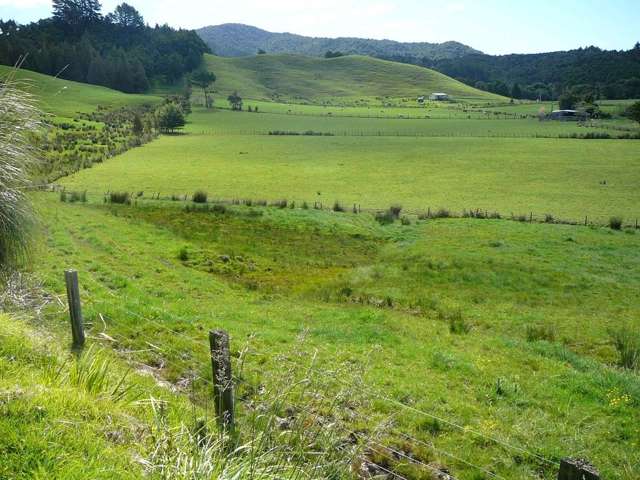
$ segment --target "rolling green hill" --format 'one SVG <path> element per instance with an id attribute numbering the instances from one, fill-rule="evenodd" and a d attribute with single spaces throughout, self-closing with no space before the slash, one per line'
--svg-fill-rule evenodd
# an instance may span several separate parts
<path id="1" fill-rule="evenodd" d="M 0 65 L 0 80 L 14 71 L 16 80 L 38 99 L 41 107 L 46 112 L 62 117 L 72 117 L 77 113 L 88 113 L 96 110 L 97 106 L 106 107 L 116 107 L 157 103 L 162 99 L 158 97 L 135 94 L 127 94 L 104 87 L 86 84 L 65 80 L 23 69 L 16 71 L 11 67 Z"/>
<path id="2" fill-rule="evenodd" d="M 226 58 L 205 54 L 206 66 L 217 75 L 215 89 L 224 96 L 236 90 L 244 98 L 286 100 L 295 102 L 330 103 L 339 99 L 343 101 L 370 100 L 383 97 L 400 98 L 427 95 L 433 92 L 445 92 L 456 98 L 499 101 L 505 98 L 480 91 L 432 70 L 363 56 L 348 56 L 331 59 L 324 59 L 295 55 L 260 55 L 252 57 Z"/>

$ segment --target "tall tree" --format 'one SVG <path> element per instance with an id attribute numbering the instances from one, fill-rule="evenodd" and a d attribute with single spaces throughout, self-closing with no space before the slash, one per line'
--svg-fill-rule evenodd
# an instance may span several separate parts
<path id="1" fill-rule="evenodd" d="M 626 114 L 628 117 L 637 122 L 640 123 L 640 101 L 633 103 L 628 109 L 627 108 Z"/>
<path id="2" fill-rule="evenodd" d="M 215 74 L 209 71 L 204 68 L 200 68 L 191 74 L 190 83 L 202 89 L 206 108 L 211 108 L 213 105 L 213 101 L 209 95 L 209 88 L 216 80 Z"/>
<path id="3" fill-rule="evenodd" d="M 232 110 L 237 111 L 241 111 L 243 106 L 243 101 L 236 91 L 232 94 L 228 96 L 227 100 L 231 106 Z"/>
<path id="4" fill-rule="evenodd" d="M 122 3 L 116 7 L 114 11 L 107 16 L 107 20 L 112 23 L 127 29 L 135 29 L 144 27 L 144 20 L 141 14 L 132 6 L 126 3 Z"/>
<path id="5" fill-rule="evenodd" d="M 87 26 L 91 24 L 97 23 L 102 20 L 101 9 L 101 3 L 97 0 L 53 0 L 53 18 L 62 24 L 67 32 L 78 34 L 83 33 Z"/>
<path id="6" fill-rule="evenodd" d="M 173 133 L 187 124 L 183 113 L 180 107 L 174 103 L 168 103 L 157 111 L 157 125 L 161 132 L 166 133 Z"/>

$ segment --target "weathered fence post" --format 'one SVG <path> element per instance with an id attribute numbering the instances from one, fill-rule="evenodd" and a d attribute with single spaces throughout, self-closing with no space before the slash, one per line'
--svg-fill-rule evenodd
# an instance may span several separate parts
<path id="1" fill-rule="evenodd" d="M 225 431 L 234 432 L 234 394 L 230 355 L 229 336 L 227 332 L 222 330 L 216 330 L 209 333 L 210 348 L 212 364 L 214 397 L 215 408 L 217 420 L 219 427 Z"/>
<path id="2" fill-rule="evenodd" d="M 73 342 L 73 347 L 81 347 L 85 344 L 85 339 L 80 297 L 77 271 L 73 270 L 65 270 L 65 279 L 71 326 Z"/>
<path id="3" fill-rule="evenodd" d="M 557 480 L 600 480 L 600 475 L 596 468 L 588 462 L 584 460 L 567 458 L 562 460 L 561 461 Z"/>

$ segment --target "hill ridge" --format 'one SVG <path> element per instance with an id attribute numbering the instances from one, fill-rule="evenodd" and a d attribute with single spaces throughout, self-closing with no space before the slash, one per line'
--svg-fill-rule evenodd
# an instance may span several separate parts
<path id="1" fill-rule="evenodd" d="M 405 55 L 426 57 L 433 61 L 450 58 L 458 58 L 469 54 L 481 52 L 459 42 L 451 41 L 440 43 L 418 42 L 403 42 L 387 39 L 376 39 L 353 37 L 312 37 L 286 32 L 272 32 L 241 23 L 228 23 L 219 25 L 203 27 L 195 31 L 216 55 L 228 57 L 246 56 L 256 54 L 260 49 L 270 53 L 294 53 L 312 56 L 322 56 L 328 51 L 338 51 L 349 54 L 357 54 L 375 56 L 384 56 Z"/>

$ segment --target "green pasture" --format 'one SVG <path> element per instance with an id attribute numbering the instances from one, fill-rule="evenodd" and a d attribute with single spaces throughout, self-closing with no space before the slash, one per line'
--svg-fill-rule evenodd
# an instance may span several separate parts
<path id="1" fill-rule="evenodd" d="M 640 178 L 639 141 L 481 138 L 352 137 L 315 137 L 187 134 L 163 138 L 66 178 L 61 183 L 69 189 L 102 193 L 107 191 L 158 192 L 164 194 L 190 195 L 197 189 L 205 189 L 211 197 L 226 198 L 280 199 L 318 201 L 330 206 L 337 200 L 349 205 L 357 202 L 364 208 L 385 208 L 397 202 L 412 210 L 442 207 L 458 210 L 479 208 L 499 212 L 505 215 L 534 213 L 541 216 L 547 213 L 563 218 L 583 220 L 586 214 L 590 219 L 604 222 L 614 215 L 622 215 L 628 222 L 640 216 L 640 195 L 637 185 Z"/>
<path id="2" fill-rule="evenodd" d="M 235 368 L 242 368 L 238 397 L 256 390 L 267 373 L 280 368 L 282 358 L 314 359 L 318 368 L 347 362 L 359 378 L 354 390 L 368 399 L 347 414 L 351 427 L 424 463 L 444 465 L 461 480 L 486 478 L 476 466 L 506 478 L 555 479 L 558 459 L 571 455 L 590 458 L 607 478 L 634 480 L 638 475 L 640 383 L 637 376 L 614 367 L 618 357 L 608 332 L 627 324 L 637 326 L 638 306 L 634 299 L 640 284 L 637 268 L 640 235 L 606 229 L 470 219 L 448 219 L 379 226 L 371 215 L 239 206 L 212 212 L 185 212 L 183 202 L 138 201 L 137 206 L 103 206 L 101 197 L 90 196 L 90 204 L 63 204 L 55 193 L 35 196 L 46 227 L 46 247 L 35 268 L 48 290 L 63 295 L 62 268 L 78 268 L 92 343 L 98 331 L 118 340 L 106 343 L 134 356 L 129 360 L 159 367 L 158 373 L 178 386 L 185 375 L 209 376 L 206 330 L 223 327 L 231 333 Z M 408 478 L 429 478 L 430 473 L 417 464 L 390 457 L 385 464 Z M 50 328 L 68 328 L 64 311 L 52 315 Z M 384 456 L 370 453 L 375 461 L 383 464 Z M 428 412 L 444 421 L 421 415 L 418 411 Z M 382 421 L 381 434 L 372 431 Z"/>
<path id="3" fill-rule="evenodd" d="M 410 97 L 415 100 L 419 96 L 439 92 L 445 92 L 454 97 L 461 97 L 469 100 L 504 101 L 503 97 L 475 89 L 442 74 L 425 68 L 385 61 L 363 56 L 348 56 L 332 59 L 325 59 L 294 55 L 260 55 L 251 57 L 229 58 L 205 55 L 206 66 L 217 75 L 215 89 L 225 97 L 235 90 L 247 98 L 284 101 L 295 103 L 340 104 L 351 105 L 359 103 L 384 105 L 385 98 L 393 99 Z"/>
<path id="4" fill-rule="evenodd" d="M 583 125 L 572 122 L 564 122 L 540 121 L 536 119 L 508 119 L 482 116 L 470 119 L 455 113 L 449 118 L 367 118 L 343 116 L 317 115 L 286 113 L 264 113 L 259 109 L 258 113 L 242 112 L 235 112 L 228 110 L 209 110 L 197 108 L 190 117 L 185 132 L 189 134 L 221 135 L 228 134 L 263 135 L 278 131 L 298 133 L 312 132 L 342 136 L 401 136 L 454 137 L 520 137 L 533 138 L 538 137 L 557 138 L 564 135 L 608 132 L 606 123 L 596 123 Z"/>
<path id="5" fill-rule="evenodd" d="M 44 111 L 59 117 L 72 118 L 78 113 L 89 113 L 94 111 L 99 107 L 108 108 L 147 104 L 154 104 L 160 102 L 162 98 L 148 95 L 126 94 L 103 87 L 75 82 L 52 77 L 22 69 L 16 71 L 10 67 L 0 65 L 0 78 L 10 74 L 14 75 L 20 86 L 34 95 Z"/>

